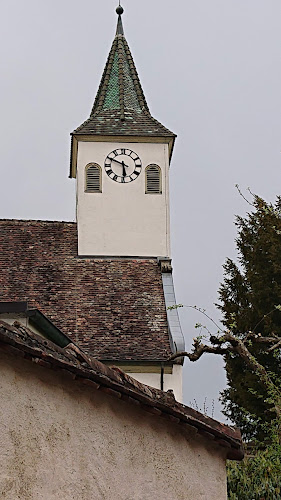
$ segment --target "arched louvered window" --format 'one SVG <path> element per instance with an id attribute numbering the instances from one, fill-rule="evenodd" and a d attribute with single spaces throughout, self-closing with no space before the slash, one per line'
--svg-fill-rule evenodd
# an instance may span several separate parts
<path id="1" fill-rule="evenodd" d="M 162 194 L 162 185 L 161 172 L 161 168 L 157 165 L 153 164 L 146 166 L 145 175 L 145 193 L 148 194 Z"/>
<path id="2" fill-rule="evenodd" d="M 89 193 L 101 193 L 102 191 L 102 186 L 101 182 L 102 178 L 102 174 L 101 167 L 97 164 L 93 163 L 88 165 L 87 164 L 85 171 L 85 191 Z"/>

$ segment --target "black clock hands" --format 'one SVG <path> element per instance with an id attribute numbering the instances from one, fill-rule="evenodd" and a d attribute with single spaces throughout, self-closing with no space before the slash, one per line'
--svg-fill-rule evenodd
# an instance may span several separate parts
<path id="1" fill-rule="evenodd" d="M 123 162 L 123 161 L 121 162 L 113 158 L 106 157 L 108 158 L 108 159 L 117 163 L 127 168 L 128 168 L 130 167 Z"/>
<path id="2" fill-rule="evenodd" d="M 141 161 L 138 155 L 133 151 L 129 149 L 118 148 L 107 155 L 105 161 L 105 170 L 110 179 L 118 183 L 128 184 L 138 178 L 141 172 L 142 166 Z M 114 162 L 121 167 L 114 167 Z M 129 161 L 129 165 L 124 162 Z M 126 156 L 130 158 L 127 161 Z M 124 160 L 121 159 L 124 158 Z"/>

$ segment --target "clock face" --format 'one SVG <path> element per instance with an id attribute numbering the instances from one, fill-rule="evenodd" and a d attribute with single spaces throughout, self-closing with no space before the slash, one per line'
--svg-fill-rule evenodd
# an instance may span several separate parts
<path id="1" fill-rule="evenodd" d="M 105 160 L 105 170 L 107 174 L 112 180 L 116 182 L 125 184 L 133 181 L 137 179 L 141 172 L 142 165 L 141 161 L 139 157 L 136 153 L 131 150 L 127 148 L 118 148 L 108 154 Z"/>

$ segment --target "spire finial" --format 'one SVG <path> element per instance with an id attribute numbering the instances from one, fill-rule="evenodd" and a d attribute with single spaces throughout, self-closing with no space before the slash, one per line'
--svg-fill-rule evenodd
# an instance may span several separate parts
<path id="1" fill-rule="evenodd" d="M 119 5 L 116 9 L 116 13 L 118 14 L 118 19 L 116 35 L 124 35 L 123 27 L 122 22 L 121 15 L 123 14 L 124 10 L 120 4 L 120 0 L 119 1 Z"/>
<path id="2" fill-rule="evenodd" d="M 124 10 L 120 4 L 120 0 L 119 3 L 119 5 L 116 9 L 116 13 L 120 16 L 123 14 Z"/>

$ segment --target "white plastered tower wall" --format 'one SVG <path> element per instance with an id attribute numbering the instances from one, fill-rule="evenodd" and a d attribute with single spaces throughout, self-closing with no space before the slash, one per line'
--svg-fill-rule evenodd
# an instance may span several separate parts
<path id="1" fill-rule="evenodd" d="M 160 143 L 125 142 L 125 137 L 123 142 L 78 142 L 77 169 L 77 215 L 78 237 L 78 255 L 83 256 L 170 257 L 169 187 L 169 151 L 168 144 Z M 140 176 L 130 183 L 122 184 L 113 181 L 106 173 L 104 167 L 105 159 L 110 152 L 121 147 L 131 149 L 141 158 L 142 168 Z M 102 168 L 102 193 L 91 193 L 85 192 L 85 168 L 90 163 L 96 163 Z M 145 194 L 145 168 L 151 164 L 157 164 L 161 169 L 162 194 Z"/>
<path id="2" fill-rule="evenodd" d="M 165 373 L 163 377 L 163 390 L 165 391 L 172 390 L 174 394 L 175 398 L 179 403 L 183 401 L 182 373 L 183 367 L 180 365 L 174 364 L 172 368 L 172 374 Z M 149 386 L 159 389 L 161 389 L 161 384 L 160 377 L 159 373 L 130 373 L 130 377 L 131 376 L 140 382 Z"/>

